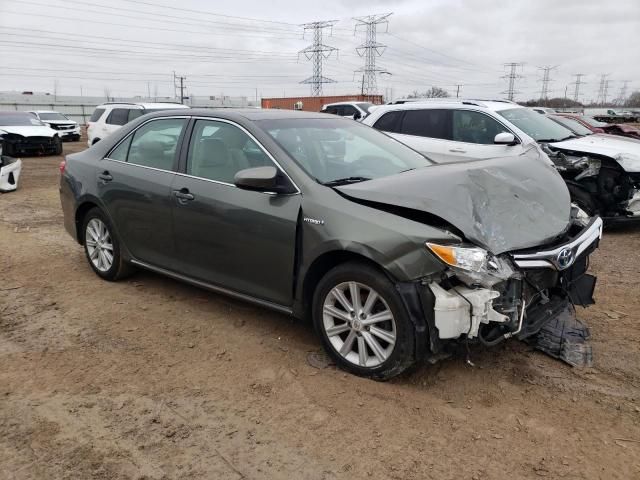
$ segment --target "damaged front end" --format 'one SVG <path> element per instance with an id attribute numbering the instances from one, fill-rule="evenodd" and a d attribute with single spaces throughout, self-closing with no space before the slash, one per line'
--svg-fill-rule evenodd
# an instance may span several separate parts
<path id="1" fill-rule="evenodd" d="M 572 200 L 591 215 L 599 215 L 608 223 L 632 220 L 640 220 L 640 159 L 631 158 L 625 155 L 619 155 L 614 158 L 596 154 L 553 149 L 546 145 L 542 146 L 567 184 L 572 196 Z"/>
<path id="2" fill-rule="evenodd" d="M 434 309 L 435 327 L 440 340 L 466 339 L 478 341 L 491 347 L 511 337 L 526 340 L 538 348 L 573 365 L 588 365 L 591 361 L 590 350 L 584 342 L 589 333 L 576 318 L 574 305 L 586 306 L 593 303 L 593 293 L 596 279 L 587 273 L 589 254 L 597 248 L 602 232 L 602 221 L 599 217 L 588 220 L 575 215 L 571 226 L 561 239 L 549 246 L 506 253 L 496 256 L 476 247 L 451 246 L 427 244 L 427 248 L 449 266 L 442 275 L 425 282 L 435 298 Z"/>

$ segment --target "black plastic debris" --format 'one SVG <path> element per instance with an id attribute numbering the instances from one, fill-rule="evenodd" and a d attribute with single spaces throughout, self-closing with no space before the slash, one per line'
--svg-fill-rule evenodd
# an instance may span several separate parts
<path id="1" fill-rule="evenodd" d="M 592 348 L 588 341 L 590 334 L 589 330 L 576 316 L 575 309 L 568 303 L 556 316 L 545 323 L 537 335 L 530 338 L 526 341 L 539 350 L 553 357 L 561 360 L 575 367 L 591 367 L 593 363 Z"/>

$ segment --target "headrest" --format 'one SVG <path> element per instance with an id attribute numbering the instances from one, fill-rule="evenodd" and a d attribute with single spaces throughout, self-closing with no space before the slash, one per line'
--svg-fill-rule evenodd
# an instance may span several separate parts
<path id="1" fill-rule="evenodd" d="M 229 150 L 224 142 L 217 138 L 203 138 L 197 146 L 194 157 L 194 163 L 199 167 L 222 166 L 228 164 L 230 160 L 230 155 Z"/>

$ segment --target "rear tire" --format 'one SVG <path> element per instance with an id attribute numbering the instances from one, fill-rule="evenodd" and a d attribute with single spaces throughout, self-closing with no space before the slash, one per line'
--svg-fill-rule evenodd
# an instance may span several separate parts
<path id="1" fill-rule="evenodd" d="M 58 139 L 55 148 L 55 155 L 61 155 L 63 152 L 63 148 L 62 141 L 58 136 Z"/>
<path id="2" fill-rule="evenodd" d="M 398 292 L 392 283 L 383 272 L 364 262 L 349 262 L 333 267 L 320 281 L 314 294 L 312 313 L 314 326 L 321 338 L 325 349 L 338 366 L 354 374 L 378 380 L 384 380 L 397 376 L 415 363 L 415 330 Z"/>
<path id="3" fill-rule="evenodd" d="M 121 245 L 111 224 L 105 214 L 98 208 L 92 208 L 85 216 L 82 223 L 82 242 L 89 265 L 98 276 L 109 281 L 116 281 L 129 275 L 133 272 L 133 268 L 123 260 L 121 253 Z"/>

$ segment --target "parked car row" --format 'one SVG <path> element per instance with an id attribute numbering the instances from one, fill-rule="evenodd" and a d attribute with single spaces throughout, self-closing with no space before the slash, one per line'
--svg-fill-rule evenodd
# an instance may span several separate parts
<path id="1" fill-rule="evenodd" d="M 523 155 L 534 161 L 551 161 L 565 180 L 573 201 L 590 215 L 598 215 L 611 222 L 638 220 L 640 216 L 640 142 L 619 136 L 594 134 L 576 124 L 573 131 L 565 127 L 572 119 L 539 114 L 530 109 L 508 101 L 443 100 L 379 106 L 362 122 L 387 133 L 439 163 L 466 162 L 504 156 Z"/>
<path id="2" fill-rule="evenodd" d="M 580 332 L 573 305 L 590 305 L 596 279 L 587 272 L 589 256 L 599 244 L 603 223 L 571 203 L 566 183 L 536 141 L 523 131 L 529 120 L 512 104 L 460 102 L 454 105 L 398 105 L 376 108 L 362 123 L 332 115 L 278 110 L 176 110 L 159 112 L 136 118 L 85 151 L 67 156 L 61 167 L 60 192 L 66 230 L 84 247 L 89 266 L 104 280 L 118 280 L 140 267 L 313 322 L 329 355 L 345 370 L 368 377 L 386 380 L 425 358 L 438 358 L 461 342 L 479 342 L 491 347 L 512 337 L 530 341 L 541 349 L 575 364 Z M 566 130 L 547 132 L 549 125 L 534 123 L 540 142 L 563 143 Z M 558 340 L 556 345 L 535 341 L 541 331 Z M 570 331 L 571 343 L 561 337 Z"/>

